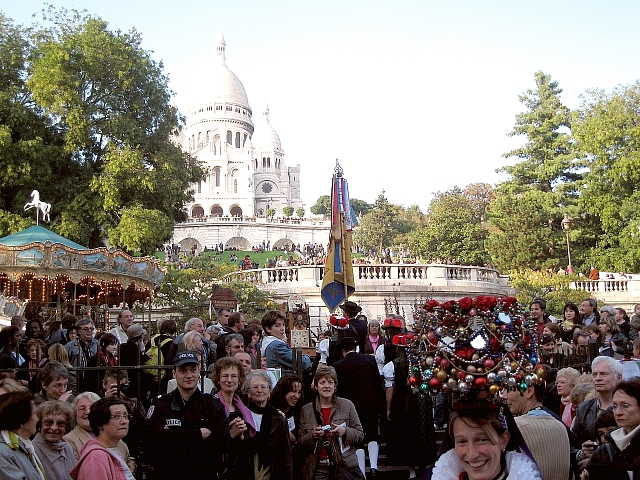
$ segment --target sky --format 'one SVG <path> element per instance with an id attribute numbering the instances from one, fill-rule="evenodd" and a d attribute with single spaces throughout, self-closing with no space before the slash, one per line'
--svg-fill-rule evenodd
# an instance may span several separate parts
<path id="1" fill-rule="evenodd" d="M 540 70 L 550 75 L 564 91 L 560 99 L 571 109 L 580 107 L 580 96 L 592 87 L 607 91 L 640 79 L 640 1 L 547 0 L 403 0 L 387 1 L 365 0 L 253 0 L 153 0 L 87 0 L 83 1 L 51 0 L 51 6 L 82 9 L 107 21 L 113 30 L 138 30 L 154 61 L 162 61 L 178 108 L 184 113 L 208 96 L 199 87 L 215 57 L 214 43 L 219 30 L 225 35 L 227 66 L 242 80 L 256 121 L 268 103 L 270 122 L 280 136 L 287 166 L 301 166 L 301 191 L 307 213 L 320 195 L 329 195 L 331 178 L 337 158 L 348 181 L 351 197 L 373 203 L 382 191 L 391 203 L 407 206 L 417 204 L 425 213 L 434 194 L 480 181 L 494 185 L 508 177 L 495 171 L 517 160 L 502 155 L 523 144 L 525 138 L 508 136 L 515 123 L 515 116 L 524 109 L 517 96 L 535 87 L 534 74 Z M 0 4 L 0 10 L 18 24 L 29 25 L 46 4 L 35 0 L 21 0 Z"/>

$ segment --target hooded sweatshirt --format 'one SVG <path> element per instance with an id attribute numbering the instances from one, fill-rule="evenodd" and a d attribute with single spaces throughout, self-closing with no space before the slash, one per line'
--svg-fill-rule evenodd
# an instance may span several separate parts
<path id="1" fill-rule="evenodd" d="M 126 474 L 120 460 L 115 456 L 116 454 L 102 446 L 96 439 L 90 439 L 84 446 L 81 452 L 81 456 L 76 466 L 71 472 L 71 477 L 75 480 L 127 480 Z"/>

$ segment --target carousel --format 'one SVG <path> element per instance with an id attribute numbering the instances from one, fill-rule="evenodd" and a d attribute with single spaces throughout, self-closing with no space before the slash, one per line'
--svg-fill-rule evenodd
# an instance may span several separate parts
<path id="1" fill-rule="evenodd" d="M 90 315 L 98 327 L 108 328 L 111 308 L 131 308 L 137 304 L 150 304 L 166 272 L 155 257 L 133 257 L 121 251 L 103 247 L 91 249 L 84 247 L 41 226 L 37 214 L 36 219 L 37 225 L 0 239 L 0 316 L 5 324 L 12 314 L 20 313 L 29 318 L 39 318 L 47 324 L 50 320 L 59 319 L 68 312 L 77 316 Z M 50 207 L 43 210 L 41 206 L 36 206 L 36 212 L 43 211 L 43 218 L 47 218 Z"/>

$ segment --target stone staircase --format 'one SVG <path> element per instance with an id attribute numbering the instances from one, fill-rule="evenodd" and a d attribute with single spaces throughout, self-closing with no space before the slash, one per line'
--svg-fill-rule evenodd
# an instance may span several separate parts
<path id="1" fill-rule="evenodd" d="M 380 446 L 378 464 L 378 474 L 377 478 L 380 480 L 409 480 L 409 467 L 405 465 L 400 465 L 394 462 L 393 458 L 389 454 L 389 446 L 385 443 L 381 443 Z M 442 429 L 436 431 L 436 440 L 439 449 L 444 435 L 444 430 Z M 367 453 L 366 464 L 367 479 L 369 479 L 369 464 L 368 453 L 365 448 L 365 452 Z M 425 472 L 417 472 L 418 477 Z"/>

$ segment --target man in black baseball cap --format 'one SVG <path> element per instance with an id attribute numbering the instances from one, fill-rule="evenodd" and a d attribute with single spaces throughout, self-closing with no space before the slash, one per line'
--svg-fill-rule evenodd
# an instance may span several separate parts
<path id="1" fill-rule="evenodd" d="M 200 377 L 200 359 L 197 352 L 187 351 L 177 353 L 173 360 L 173 375 L 178 386 L 174 391 L 156 398 L 147 415 L 153 445 L 148 449 L 152 454 L 151 462 L 157 472 L 164 478 L 202 478 L 213 475 L 215 477 L 222 473 L 224 455 L 227 451 L 230 440 L 229 427 L 225 409 L 220 400 L 208 394 L 204 394 L 197 388 Z"/>

